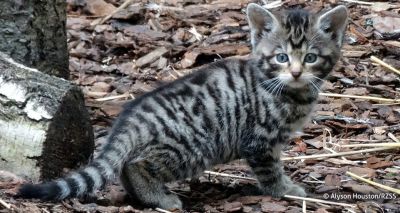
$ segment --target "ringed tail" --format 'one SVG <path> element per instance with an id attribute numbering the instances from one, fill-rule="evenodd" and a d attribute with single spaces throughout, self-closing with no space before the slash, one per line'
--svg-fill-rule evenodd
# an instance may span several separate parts
<path id="1" fill-rule="evenodd" d="M 110 144 L 110 137 L 101 154 L 84 168 L 71 173 L 65 177 L 48 182 L 37 184 L 25 184 L 20 187 L 16 197 L 23 198 L 34 198 L 49 201 L 53 201 L 62 200 L 66 198 L 79 197 L 83 195 L 94 193 L 96 190 L 100 189 L 105 185 L 107 181 L 112 179 L 115 175 L 119 173 L 125 161 L 129 154 L 129 149 L 125 149 L 121 139 L 119 141 L 117 137 L 113 137 L 113 142 Z"/>

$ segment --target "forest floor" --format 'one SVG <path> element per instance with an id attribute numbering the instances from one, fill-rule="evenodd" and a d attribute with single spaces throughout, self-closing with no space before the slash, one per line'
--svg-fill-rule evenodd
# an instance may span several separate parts
<path id="1" fill-rule="evenodd" d="M 284 0 L 277 4 L 268 4 L 268 6 L 281 6 L 285 8 L 301 7 L 315 12 L 340 4 L 348 5 L 350 13 L 350 20 L 343 51 L 343 56 L 326 82 L 311 121 L 305 126 L 303 134 L 291 140 L 283 154 L 286 171 L 294 181 L 305 187 L 309 198 L 321 199 L 304 201 L 287 197 L 279 199 L 251 194 L 256 185 L 250 170 L 244 161 L 239 160 L 225 165 L 215 166 L 213 170 L 194 180 L 187 180 L 169 184 L 170 189 L 181 197 L 187 212 L 400 212 L 400 195 L 357 179 L 352 174 L 362 177 L 385 186 L 400 189 L 400 152 L 394 148 L 400 137 L 400 123 L 399 91 L 400 75 L 384 67 L 381 62 L 371 59 L 372 55 L 395 68 L 400 69 L 400 3 L 396 1 L 366 2 L 349 3 L 349 0 L 322 0 L 306 1 Z M 113 122 L 125 103 L 162 84 L 176 79 L 191 72 L 193 68 L 227 57 L 247 57 L 250 52 L 248 27 L 244 10 L 249 1 L 243 0 L 199 0 L 143 1 L 131 1 L 130 5 L 116 13 L 110 19 L 102 20 L 106 16 L 112 14 L 125 1 L 111 0 L 67 0 L 68 19 L 67 24 L 70 61 L 71 80 L 82 87 L 95 130 L 96 144 L 99 148 Z M 90 200 L 69 199 L 59 203 L 49 203 L 11 198 L 23 180 L 0 171 L 0 212 L 163 212 L 159 209 L 147 209 L 128 199 L 117 180 Z M 331 97 L 324 93 L 358 96 L 357 98 Z M 316 155 L 337 153 L 338 157 L 328 156 L 320 158 Z M 337 203 L 322 203 L 329 200 Z M 340 156 L 352 151 L 353 154 Z"/>

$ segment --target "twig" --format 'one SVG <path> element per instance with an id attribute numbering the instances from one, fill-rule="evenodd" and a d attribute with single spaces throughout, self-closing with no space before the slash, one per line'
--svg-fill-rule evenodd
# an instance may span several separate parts
<path id="1" fill-rule="evenodd" d="M 332 149 L 327 146 L 327 143 L 329 144 L 335 144 L 332 141 L 332 135 L 330 131 L 328 130 L 330 129 L 324 128 L 323 133 L 323 148 L 327 150 L 332 153 L 337 153 L 336 151 Z M 329 141 L 327 142 L 326 139 L 327 138 L 326 135 L 327 131 L 329 134 Z M 341 156 L 342 160 L 347 161 L 348 161 L 345 157 Z"/>
<path id="2" fill-rule="evenodd" d="M 228 173 L 222 173 L 210 171 L 204 171 L 205 174 L 214 175 L 216 176 L 227 177 L 246 180 L 256 181 L 256 179 L 255 178 L 245 177 L 240 176 L 236 175 L 226 174 Z"/>
<path id="3" fill-rule="evenodd" d="M 150 3 L 146 5 L 146 8 L 150 10 L 161 11 L 184 11 L 184 9 L 182 8 L 177 7 L 165 6 L 155 3 Z"/>
<path id="4" fill-rule="evenodd" d="M 345 148 L 358 147 L 400 147 L 400 143 L 370 143 L 366 144 L 346 144 L 342 145 L 338 144 L 333 144 L 333 145 L 341 148 L 347 147 Z"/>
<path id="5" fill-rule="evenodd" d="M 263 7 L 267 9 L 270 9 L 279 7 L 283 5 L 283 4 L 282 0 L 278 0 L 276 1 L 275 1 L 268 3 L 264 1 L 262 2 L 264 3 Z"/>
<path id="6" fill-rule="evenodd" d="M 342 0 L 342 1 L 350 3 L 355 3 L 367 5 L 374 5 L 374 3 L 372 2 L 368 2 L 356 0 Z"/>
<path id="7" fill-rule="evenodd" d="M 307 213 L 306 208 L 307 210 L 306 204 L 306 200 L 303 200 L 302 207 L 302 209 L 303 213 Z"/>
<path id="8" fill-rule="evenodd" d="M 342 94 L 328 93 L 319 93 L 319 95 L 329 97 L 346 98 L 350 98 L 361 99 L 370 100 L 378 102 L 380 101 L 383 102 L 400 103 L 400 100 L 396 99 L 381 98 L 377 97 L 369 96 L 365 96 L 347 95 Z"/>
<path id="9" fill-rule="evenodd" d="M 11 209 L 11 204 L 9 204 L 4 201 L 0 198 L 0 204 L 6 208 L 7 209 Z"/>
<path id="10" fill-rule="evenodd" d="M 106 21 L 108 20 L 114 15 L 125 8 L 135 0 L 127 0 L 112 12 L 108 15 L 102 19 L 97 23 L 93 24 L 93 23 L 90 25 L 94 26 L 92 25 L 102 24 Z"/>
<path id="11" fill-rule="evenodd" d="M 313 120 L 319 121 L 332 120 L 336 120 L 343 121 L 350 124 L 355 124 L 359 123 L 364 124 L 374 124 L 368 119 L 356 119 L 351 117 L 339 116 L 328 116 L 320 115 L 322 116 L 317 116 L 313 117 Z"/>
<path id="12" fill-rule="evenodd" d="M 326 154 L 308 155 L 304 156 L 288 157 L 281 158 L 282 161 L 294 160 L 309 159 L 313 159 L 326 158 L 333 157 L 350 155 L 355 154 L 373 152 L 387 150 L 388 150 L 396 148 L 398 147 L 386 147 L 367 149 L 359 150 L 343 152 L 333 153 Z"/>
<path id="13" fill-rule="evenodd" d="M 351 172 L 348 171 L 345 173 L 355 179 L 362 181 L 363 181 L 369 184 L 386 190 L 392 192 L 399 194 L 400 194 L 400 189 L 393 188 L 379 183 L 377 183 L 373 181 L 366 179 L 355 174 Z"/>
<path id="14" fill-rule="evenodd" d="M 371 56 L 370 59 L 374 62 L 375 62 L 384 67 L 388 69 L 393 72 L 394 72 L 399 75 L 400 75 L 400 71 L 392 66 L 383 61 L 378 58 L 374 56 Z"/>
<path id="15" fill-rule="evenodd" d="M 389 139 L 390 138 L 397 143 L 399 143 L 400 145 L 400 140 L 396 138 L 393 134 L 389 132 L 388 135 Z"/>
<path id="16" fill-rule="evenodd" d="M 346 207 L 350 207 L 354 208 L 357 206 L 353 204 L 350 204 L 343 203 L 328 201 L 319 199 L 303 197 L 288 195 L 284 195 L 285 198 L 294 199 L 300 200 L 313 202 L 327 204 L 342 206 Z"/>
<path id="17" fill-rule="evenodd" d="M 173 212 L 159 208 L 155 208 L 156 211 L 163 213 L 173 213 Z"/>
<path id="18" fill-rule="evenodd" d="M 128 93 L 125 94 L 112 96 L 100 98 L 95 99 L 95 101 L 101 102 L 103 101 L 107 101 L 116 99 L 125 98 L 131 97 L 132 96 Z"/>
<path id="19" fill-rule="evenodd" d="M 363 139 L 347 138 L 338 139 L 341 141 L 347 141 L 362 142 L 381 142 L 385 140 L 381 140 L 367 139 Z"/>

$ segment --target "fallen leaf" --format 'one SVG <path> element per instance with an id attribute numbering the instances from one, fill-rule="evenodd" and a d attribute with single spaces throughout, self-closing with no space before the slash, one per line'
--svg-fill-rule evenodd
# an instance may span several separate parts
<path id="1" fill-rule="evenodd" d="M 384 160 L 380 158 L 372 157 L 371 157 L 367 159 L 367 167 L 372 169 L 383 168 L 388 167 L 393 165 L 393 162 L 389 162 Z"/>

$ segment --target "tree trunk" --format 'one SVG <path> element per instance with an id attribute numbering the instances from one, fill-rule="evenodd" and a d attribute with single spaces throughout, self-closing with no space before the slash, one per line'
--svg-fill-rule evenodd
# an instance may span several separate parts
<path id="1" fill-rule="evenodd" d="M 66 0 L 60 0 L 42 1 L 40 0 L 0 0 L 0 50 L 10 56 L 16 61 L 30 67 L 34 67 L 44 73 L 68 79 L 69 75 L 68 66 L 68 58 L 66 30 L 65 28 L 66 22 Z"/>
<path id="2" fill-rule="evenodd" d="M 64 168 L 73 168 L 80 162 L 86 162 L 94 148 L 93 133 L 88 113 L 84 105 L 84 100 L 80 89 L 65 80 L 45 74 L 16 62 L 4 54 L 0 52 L 0 170 L 4 169 L 13 172 L 18 175 L 26 176 L 34 180 L 54 178 L 60 175 Z"/>

